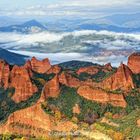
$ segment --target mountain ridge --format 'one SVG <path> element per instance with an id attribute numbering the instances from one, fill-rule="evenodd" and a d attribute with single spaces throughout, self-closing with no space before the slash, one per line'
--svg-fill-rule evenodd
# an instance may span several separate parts
<path id="1" fill-rule="evenodd" d="M 28 21 L 18 25 L 12 25 L 4 27 L 0 27 L 0 31 L 3 32 L 14 32 L 27 33 L 38 32 L 42 31 L 47 30 L 47 28 L 37 21 L 35 20 L 30 20 Z"/>
<path id="2" fill-rule="evenodd" d="M 76 132 L 81 130 L 81 124 L 86 124 L 86 128 L 91 128 L 91 125 L 96 125 L 105 121 L 104 117 L 109 116 L 109 113 L 112 114 L 112 118 L 118 115 L 118 119 L 121 119 L 121 115 L 124 117 L 131 114 L 135 109 L 135 111 L 140 107 L 139 104 L 140 99 L 139 95 L 139 86 L 135 83 L 134 78 L 134 74 L 138 79 L 140 73 L 135 75 L 131 70 L 137 69 L 136 71 L 140 70 L 140 67 L 135 67 L 134 63 L 130 67 L 121 63 L 119 68 L 113 68 L 111 64 L 101 65 L 87 65 L 74 61 L 74 69 L 71 68 L 73 65 L 69 68 L 62 67 L 58 65 L 51 65 L 48 58 L 41 60 L 37 60 L 34 56 L 32 59 L 27 61 L 24 65 L 20 66 L 13 65 L 15 66 L 10 67 L 10 65 L 3 60 L 0 61 L 0 87 L 1 85 L 0 94 L 0 107 L 1 105 L 0 114 L 0 120 L 1 124 L 0 129 L 0 134 L 5 134 L 6 132 L 12 134 L 18 134 L 30 138 L 37 138 L 41 136 L 46 137 L 44 138 L 50 137 L 53 132 L 63 133 L 67 133 L 72 131 Z M 140 53 L 133 53 L 129 58 L 130 63 L 135 57 L 136 64 L 139 63 L 140 57 Z M 110 135 L 110 133 L 106 133 L 111 137 L 115 137 L 115 134 L 118 133 L 121 135 L 126 131 L 124 130 L 120 130 L 116 131 L 114 130 L 114 135 Z M 3 108 L 3 104 L 9 108 L 7 109 Z M 75 68 L 76 63 L 78 63 L 78 69 Z M 134 128 L 138 131 L 139 129 L 136 125 Z M 129 138 L 129 133 L 125 135 Z M 136 133 L 134 137 L 139 136 Z M 104 122 L 108 124 L 108 121 Z M 137 123 L 138 118 L 136 118 Z"/>
<path id="3" fill-rule="evenodd" d="M 11 64 L 23 65 L 28 57 L 29 56 L 23 55 L 22 55 L 10 52 L 8 50 L 0 48 L 0 59 L 4 59 L 6 61 L 10 64 L 13 65 Z"/>

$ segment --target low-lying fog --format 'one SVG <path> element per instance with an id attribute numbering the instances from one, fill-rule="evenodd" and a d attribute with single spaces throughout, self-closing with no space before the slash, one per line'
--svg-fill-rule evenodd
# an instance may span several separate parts
<path id="1" fill-rule="evenodd" d="M 3 48 L 7 49 L 13 52 L 30 56 L 35 56 L 39 58 L 40 59 L 47 57 L 54 63 L 58 63 L 73 60 L 90 61 L 94 63 L 98 63 L 103 64 L 110 62 L 114 65 L 118 65 L 122 61 L 126 63 L 127 58 L 131 53 L 136 51 L 140 51 L 140 34 L 138 33 L 134 34 L 118 33 L 113 32 L 103 31 L 83 30 L 84 31 L 78 31 L 61 33 L 49 32 L 42 32 L 29 34 L 13 33 L 0 33 L 0 47 Z"/>

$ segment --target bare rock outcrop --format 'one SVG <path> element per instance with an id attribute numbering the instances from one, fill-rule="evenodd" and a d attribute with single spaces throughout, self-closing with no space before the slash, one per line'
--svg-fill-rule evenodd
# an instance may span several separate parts
<path id="1" fill-rule="evenodd" d="M 126 107 L 127 104 L 122 94 L 114 94 L 108 93 L 100 89 L 95 89 L 91 87 L 87 86 L 83 86 L 79 87 L 79 88 L 77 92 L 79 95 L 89 100 L 91 100 L 101 103 L 105 104 L 108 103 L 112 104 L 113 106 Z"/>
<path id="2" fill-rule="evenodd" d="M 128 61 L 128 66 L 134 74 L 136 74 L 140 73 L 140 53 L 133 53 L 133 54 L 129 56 Z"/>
<path id="3" fill-rule="evenodd" d="M 50 62 L 48 58 L 44 59 L 41 61 L 36 59 L 35 57 L 32 58 L 30 62 L 31 65 L 31 68 L 34 71 L 38 73 L 42 73 L 43 74 L 43 73 L 46 73 L 51 68 L 51 65 Z M 30 65 L 28 64 L 28 65 Z M 29 63 L 29 62 L 28 62 Z"/>
<path id="4" fill-rule="evenodd" d="M 87 67 L 84 67 L 80 68 L 77 72 L 77 74 L 86 73 L 87 73 L 91 75 L 93 75 L 99 72 L 99 67 L 95 66 L 91 66 Z"/>
<path id="5" fill-rule="evenodd" d="M 138 119 L 137 121 L 137 125 L 140 129 L 140 119 Z"/>
<path id="6" fill-rule="evenodd" d="M 112 67 L 110 63 L 108 63 L 103 66 L 98 65 L 96 66 L 97 65 L 93 66 L 83 67 L 77 70 L 77 73 L 78 75 L 82 73 L 87 73 L 91 75 L 93 75 L 97 74 L 100 70 L 104 72 L 107 72 L 112 71 L 113 68 Z"/>
<path id="7" fill-rule="evenodd" d="M 64 85 L 71 87 L 75 87 L 75 88 L 80 86 L 81 85 L 81 81 L 78 79 L 74 77 L 70 74 L 66 72 L 62 72 L 59 76 L 59 82 Z"/>
<path id="8" fill-rule="evenodd" d="M 45 98 L 50 97 L 57 97 L 59 95 L 60 91 L 60 87 L 58 75 L 55 76 L 55 77 L 46 83 L 44 87 L 42 93 L 43 91 L 43 95 Z"/>
<path id="9" fill-rule="evenodd" d="M 69 121 L 63 121 L 65 122 L 59 121 L 55 121 L 57 120 L 53 117 L 45 113 L 41 107 L 41 104 L 39 103 L 25 109 L 20 110 L 13 113 L 8 117 L 8 122 L 7 120 L 6 124 L 2 124 L 0 127 L 0 134 L 3 134 L 8 132 L 10 133 L 22 135 L 27 136 L 34 136 L 39 138 L 40 137 L 45 137 L 49 135 L 49 132 L 54 131 L 52 130 L 62 131 L 66 132 L 71 130 L 75 128 L 76 129 L 77 127 L 78 126 Z"/>
<path id="10" fill-rule="evenodd" d="M 9 83 L 10 69 L 8 64 L 3 60 L 0 60 L 0 86 L 6 88 L 4 89 L 8 88 L 9 84 Z"/>
<path id="11" fill-rule="evenodd" d="M 133 82 L 132 76 L 132 72 L 126 65 L 122 64 L 121 64 L 117 70 L 117 72 L 112 75 L 103 81 L 104 82 L 99 83 L 100 87 L 105 89 L 112 90 L 122 89 L 123 90 L 128 90 L 134 88 L 135 86 Z"/>
<path id="12" fill-rule="evenodd" d="M 12 70 L 10 74 L 10 87 L 14 87 L 15 88 L 15 92 L 13 96 L 12 97 L 13 100 L 18 103 L 19 102 L 24 101 L 28 99 L 30 97 L 35 93 L 38 91 L 37 87 L 33 84 L 30 78 L 30 74 L 29 74 L 27 69 L 23 66 L 19 67 L 21 66 L 17 66 L 15 65 Z"/>
<path id="13" fill-rule="evenodd" d="M 62 68 L 57 65 L 55 65 L 51 67 L 47 72 L 47 74 L 52 74 L 50 73 L 59 74 L 61 70 L 61 69 Z"/>
<path id="14" fill-rule="evenodd" d="M 104 65 L 103 70 L 105 72 L 112 71 L 113 69 L 112 65 L 110 64 L 112 63 L 108 63 Z"/>
<path id="15" fill-rule="evenodd" d="M 1 124 L 0 129 L 0 134 L 8 133 L 17 134 L 30 137 L 38 137 L 36 138 L 43 137 L 48 137 L 52 130 L 53 131 L 66 132 L 70 132 L 71 130 L 79 128 L 77 126 L 77 125 L 71 122 L 66 120 L 62 121 L 56 120 L 55 117 L 52 116 L 44 112 L 41 106 L 42 103 L 40 99 L 39 99 L 37 103 L 32 106 L 29 107 L 21 110 L 19 110 L 11 114 L 8 118 L 7 122 L 3 124 Z"/>

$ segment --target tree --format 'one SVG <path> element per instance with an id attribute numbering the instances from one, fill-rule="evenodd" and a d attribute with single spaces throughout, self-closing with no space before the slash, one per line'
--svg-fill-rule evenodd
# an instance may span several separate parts
<path id="1" fill-rule="evenodd" d="M 115 132 L 113 136 L 113 140 L 124 140 L 124 135 L 120 132 Z"/>
<path id="2" fill-rule="evenodd" d="M 61 119 L 61 112 L 58 110 L 56 110 L 55 113 L 55 117 L 56 121 L 60 121 Z"/>
<path id="3" fill-rule="evenodd" d="M 77 124 L 79 121 L 77 117 L 73 116 L 71 120 L 72 122 Z"/>

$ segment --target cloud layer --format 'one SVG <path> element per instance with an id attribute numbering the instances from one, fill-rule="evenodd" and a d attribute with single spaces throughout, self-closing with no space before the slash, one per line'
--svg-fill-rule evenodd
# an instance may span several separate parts
<path id="1" fill-rule="evenodd" d="M 3 15 L 13 16 L 11 15 L 20 16 L 93 16 L 104 15 L 108 11 L 114 11 L 114 9 L 117 12 L 121 11 L 119 9 L 123 10 L 130 9 L 126 11 L 129 11 L 131 8 L 131 10 L 136 11 L 140 8 L 140 1 L 138 0 L 73 0 L 69 1 L 65 0 L 55 0 L 55 2 L 50 2 L 41 0 L 40 3 L 40 5 L 32 1 L 32 3 L 30 2 L 23 7 L 19 6 L 20 8 L 12 6 L 14 7 L 12 8 L 0 8 L 2 9 L 0 12 Z M 21 3 L 23 3 L 23 6 L 25 2 L 23 1 L 19 3 L 16 0 L 15 5 L 21 5 Z M 4 4 L 4 0 L 2 0 L 3 2 Z"/>
<path id="2" fill-rule="evenodd" d="M 63 42 L 67 41 L 67 43 L 74 41 L 75 41 L 75 45 L 81 45 L 82 43 L 86 43 L 92 45 L 97 45 L 102 48 L 108 49 L 109 50 L 113 50 L 135 48 L 138 46 L 139 46 L 140 40 L 140 34 L 136 34 L 118 33 L 106 31 L 101 31 L 87 30 L 83 30 L 81 31 L 77 31 L 61 33 L 49 32 L 46 31 L 37 33 L 30 34 L 12 33 L 5 33 L 1 32 L 0 35 L 0 42 L 2 47 L 16 49 L 17 47 L 20 48 L 25 48 L 32 45 L 41 44 L 46 44 L 56 43 L 59 47 L 59 42 Z M 5 40 L 6 37 L 6 42 Z"/>
<path id="3" fill-rule="evenodd" d="M 104 64 L 108 62 L 112 62 L 115 66 L 116 65 L 122 61 L 126 62 L 128 55 L 135 51 L 140 51 L 140 34 L 133 34 L 117 33 L 105 31 L 98 31 L 84 30 L 82 31 L 78 31 L 61 33 L 47 32 L 43 32 L 31 34 L 8 33 L 0 33 L 0 47 L 8 49 L 17 53 L 32 56 L 34 55 L 40 58 L 42 58 L 49 57 L 52 61 L 54 63 L 73 60 L 83 60 L 90 61 L 96 63 Z M 6 42 L 5 40 L 6 37 Z"/>
<path id="4" fill-rule="evenodd" d="M 56 64 L 64 62 L 67 62 L 73 60 L 85 61 L 90 62 L 97 63 L 103 65 L 110 62 L 112 63 L 112 66 L 119 66 L 120 64 L 120 62 L 122 62 L 126 64 L 127 64 L 127 59 L 129 59 L 125 56 L 121 55 L 118 56 L 114 55 L 107 56 L 109 57 L 103 56 L 95 56 L 97 57 L 86 55 L 88 54 L 81 53 L 83 54 L 77 53 L 38 53 L 25 51 L 21 51 L 9 50 L 9 51 L 19 54 L 23 54 L 28 56 L 31 57 L 35 56 L 36 57 L 39 59 L 49 58 L 52 64 Z"/>

